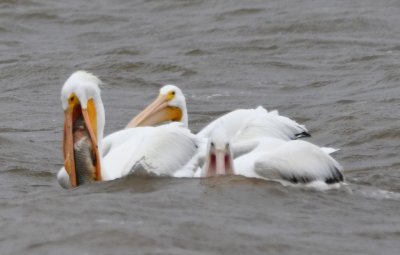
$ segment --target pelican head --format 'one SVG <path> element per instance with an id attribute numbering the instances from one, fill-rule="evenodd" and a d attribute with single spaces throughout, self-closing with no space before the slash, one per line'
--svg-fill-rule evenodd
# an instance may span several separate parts
<path id="1" fill-rule="evenodd" d="M 202 177 L 208 177 L 222 175 L 234 174 L 233 161 L 233 157 L 232 153 L 229 139 L 224 128 L 221 126 L 215 129 L 212 133 L 208 141 L 208 145 L 206 158 L 205 163 L 202 170 Z"/>
<path id="2" fill-rule="evenodd" d="M 140 113 L 134 118 L 131 121 L 127 126 L 127 128 L 135 127 L 140 126 L 151 126 L 170 121 L 175 121 L 182 122 L 187 128 L 188 124 L 188 118 L 186 106 L 186 101 L 184 96 L 181 90 L 177 86 L 173 85 L 164 85 L 160 90 L 159 96 L 147 107 Z"/>
<path id="3" fill-rule="evenodd" d="M 61 91 L 61 101 L 65 116 L 63 145 L 64 159 L 64 166 L 69 177 L 71 187 L 75 187 L 87 182 L 101 180 L 101 171 L 99 147 L 101 147 L 101 140 L 103 136 L 104 123 L 105 119 L 104 114 L 104 110 L 100 95 L 99 85 L 101 82 L 96 76 L 84 71 L 77 71 L 70 76 L 65 83 Z"/>

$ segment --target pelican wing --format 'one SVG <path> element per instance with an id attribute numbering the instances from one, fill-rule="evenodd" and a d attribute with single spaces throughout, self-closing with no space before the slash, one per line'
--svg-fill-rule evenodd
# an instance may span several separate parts
<path id="1" fill-rule="evenodd" d="M 287 117 L 279 115 L 278 111 L 267 112 L 267 110 L 260 106 L 251 112 L 251 117 L 247 118 L 247 119 L 242 126 L 237 132 L 234 137 L 234 141 L 240 141 L 262 137 L 272 137 L 286 140 L 290 140 L 295 139 L 300 137 L 309 136 L 308 131 L 304 126 Z"/>
<path id="2" fill-rule="evenodd" d="M 185 166 L 197 154 L 198 140 L 195 135 L 191 134 L 189 130 L 183 127 L 178 123 L 169 124 L 157 127 L 144 127 L 122 130 L 122 134 L 117 135 L 125 137 L 125 142 L 123 142 L 108 152 L 103 161 L 103 165 L 109 174 L 108 179 L 115 179 L 129 174 L 136 171 L 143 171 L 157 175 L 166 175 L 171 176 L 180 169 Z"/>
<path id="3" fill-rule="evenodd" d="M 228 113 L 213 121 L 199 132 L 198 135 L 202 137 L 209 137 L 213 130 L 219 126 L 224 127 L 229 138 L 231 138 L 232 142 L 236 142 L 263 137 L 273 137 L 288 140 L 295 139 L 301 137 L 310 136 L 307 129 L 303 126 L 291 119 L 281 115 L 276 111 L 269 112 L 261 106 L 260 106 L 255 109 L 239 109 Z"/>
<path id="4" fill-rule="evenodd" d="M 198 134 L 199 137 L 209 137 L 215 129 L 221 126 L 224 128 L 228 137 L 232 137 L 236 134 L 238 130 L 240 130 L 243 124 L 243 121 L 247 121 L 247 119 L 251 116 L 251 112 L 255 110 L 253 109 L 239 109 L 230 112 L 224 115 L 213 121 L 201 130 Z"/>
<path id="5" fill-rule="evenodd" d="M 315 181 L 322 181 L 328 184 L 338 183 L 343 181 L 342 166 L 330 156 L 318 147 L 310 143 L 303 141 L 297 140 L 295 141 L 290 141 L 274 150 L 256 155 L 258 158 L 254 163 L 254 172 L 262 178 L 280 180 L 284 180 L 293 183 L 301 183 L 306 184 Z"/>

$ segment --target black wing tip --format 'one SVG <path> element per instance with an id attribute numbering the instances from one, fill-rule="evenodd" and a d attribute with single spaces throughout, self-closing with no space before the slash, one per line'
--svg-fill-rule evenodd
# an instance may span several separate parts
<path id="1" fill-rule="evenodd" d="M 307 137 L 311 137 L 311 134 L 305 131 L 300 133 L 299 133 L 295 135 L 295 139 L 303 138 Z"/>
<path id="2" fill-rule="evenodd" d="M 338 168 L 334 168 L 331 176 L 325 179 L 325 183 L 328 184 L 333 184 L 337 183 L 344 182 L 344 178 L 342 173 L 341 172 Z"/>
<path id="3" fill-rule="evenodd" d="M 299 184 L 297 183 L 303 184 L 307 184 L 312 182 L 316 180 L 314 178 L 310 176 L 300 175 L 281 175 L 282 179 L 290 182 L 294 184 Z"/>
<path id="4" fill-rule="evenodd" d="M 316 178 L 312 176 L 302 175 L 281 175 L 282 179 L 294 184 L 308 184 L 317 180 Z M 344 178 L 342 173 L 341 172 L 338 168 L 333 168 L 332 175 L 328 177 L 323 180 L 326 184 L 334 184 L 344 182 Z"/>

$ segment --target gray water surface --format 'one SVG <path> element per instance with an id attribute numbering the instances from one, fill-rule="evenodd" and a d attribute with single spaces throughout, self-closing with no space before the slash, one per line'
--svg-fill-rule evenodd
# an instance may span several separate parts
<path id="1" fill-rule="evenodd" d="M 268 1 L 204 1 L 200 0 L 150 1 L 91 1 L 7 0 L 0 3 L 0 254 L 320 254 L 398 254 L 400 249 L 400 194 L 400 1 L 339 1 L 286 0 Z M 56 174 L 63 162 L 61 148 L 63 117 L 60 100 L 60 87 L 72 72 L 80 69 L 91 71 L 103 80 L 102 95 L 106 111 L 106 134 L 123 128 L 130 119 L 157 96 L 159 87 L 168 83 L 177 84 L 186 95 L 191 129 L 195 132 L 220 115 L 237 108 L 248 108 L 262 105 L 305 124 L 313 135 L 310 141 L 319 145 L 342 148 L 334 157 L 344 166 L 348 185 L 342 190 L 319 192 L 284 187 L 276 183 L 233 177 L 207 180 L 131 177 L 116 181 L 87 185 L 71 191 L 62 190 L 56 181 Z"/>

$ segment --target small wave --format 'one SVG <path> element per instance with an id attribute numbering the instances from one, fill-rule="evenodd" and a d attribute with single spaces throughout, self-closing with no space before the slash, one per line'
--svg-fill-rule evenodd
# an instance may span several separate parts
<path id="1" fill-rule="evenodd" d="M 216 15 L 217 20 L 222 20 L 229 17 L 234 17 L 243 16 L 261 13 L 261 12 L 265 12 L 267 10 L 264 8 L 242 8 L 238 9 L 224 12 L 221 13 Z"/>
<path id="2" fill-rule="evenodd" d="M 67 20 L 68 23 L 76 25 L 85 25 L 94 23 L 98 23 L 99 21 L 103 22 L 107 22 L 108 24 L 117 23 L 121 23 L 128 22 L 129 19 L 124 17 L 116 16 L 104 15 L 98 14 L 100 15 L 92 15 L 89 17 L 84 17 L 80 16 L 69 18 L 69 20 Z"/>
<path id="3" fill-rule="evenodd" d="M 369 189 L 364 188 L 366 189 L 361 189 L 357 191 L 363 196 L 367 198 L 378 199 L 383 199 L 400 200 L 400 193 L 379 189 L 374 190 L 372 189 L 367 188 Z"/>
<path id="4" fill-rule="evenodd" d="M 338 104 L 350 104 L 358 102 L 356 100 L 346 99 L 340 99 L 335 102 Z M 343 116 L 346 117 L 352 117 L 354 118 L 350 118 L 353 119 L 355 118 L 352 116 Z"/>
<path id="5" fill-rule="evenodd" d="M 329 85 L 333 83 L 332 81 L 315 81 L 317 82 L 313 82 L 305 86 L 308 86 L 306 87 L 317 88 L 324 87 Z"/>
<path id="6" fill-rule="evenodd" d="M 153 9 L 153 11 L 163 11 L 180 10 L 184 8 L 188 8 L 193 6 L 197 6 L 203 4 L 203 0 L 182 0 L 178 1 L 161 1 L 163 2 L 157 1 L 158 5 L 155 5 Z M 146 0 L 146 2 L 151 2 L 154 0 Z"/>
<path id="7" fill-rule="evenodd" d="M 17 15 L 18 19 L 25 20 L 32 20 L 39 21 L 37 20 L 52 21 L 56 21 L 60 20 L 60 17 L 57 15 L 51 14 L 44 12 L 33 12 L 31 13 L 26 13 Z"/>
<path id="8" fill-rule="evenodd" d="M 5 128 L 0 128 L 0 133 L 11 133 L 28 132 L 34 132 L 51 131 L 55 129 L 53 128 L 47 128 L 31 129 L 19 128 L 15 128 L 3 127 Z"/>
<path id="9" fill-rule="evenodd" d="M 377 47 L 381 45 L 380 43 L 372 41 L 360 39 L 346 38 L 342 38 L 342 39 L 326 37 L 325 36 L 323 37 L 317 37 L 309 38 L 311 37 L 302 38 L 298 38 L 288 41 L 290 42 L 287 43 L 296 45 L 300 44 L 304 44 L 309 46 L 310 47 L 319 47 L 323 46 L 325 48 L 329 46 L 329 48 L 336 46 L 339 47 L 347 47 L 350 45 L 354 46 L 371 47 Z"/>
<path id="10" fill-rule="evenodd" d="M 206 101 L 210 101 L 212 99 L 222 97 L 228 97 L 232 94 L 228 92 L 225 93 L 217 93 L 209 95 L 208 95 L 205 97 Z"/>
<path id="11" fill-rule="evenodd" d="M 303 64 L 297 64 L 285 62 L 279 61 L 267 61 L 267 62 L 255 64 L 256 65 L 260 65 L 265 66 L 282 68 L 286 69 L 303 70 L 310 70 L 311 68 L 310 66 Z"/>
<path id="12" fill-rule="evenodd" d="M 113 193 L 123 191 L 128 191 L 132 193 L 136 193 L 140 194 L 147 193 L 159 192 L 166 189 L 168 187 L 173 186 L 178 182 L 182 182 L 183 180 L 178 178 L 162 177 L 147 176 L 139 175 L 131 175 L 122 178 L 110 181 L 99 182 L 86 184 L 74 189 L 74 192 L 83 193 Z"/>
<path id="13" fill-rule="evenodd" d="M 0 2 L 0 6 L 4 5 L 5 6 L 12 6 L 16 5 L 21 4 L 21 1 L 19 0 L 1 0 Z M 28 0 L 24 0 L 23 3 L 24 6 L 42 6 L 42 4 L 37 2 L 37 1 Z"/>
<path id="14" fill-rule="evenodd" d="M 335 190 L 344 189 L 347 185 L 346 183 L 342 183 L 328 184 L 326 182 L 322 181 L 314 181 L 310 183 L 306 184 L 294 184 L 286 181 L 280 180 L 275 180 L 280 183 L 284 186 L 292 187 L 296 188 L 300 188 L 305 190 L 318 191 L 322 191 Z"/>
<path id="15" fill-rule="evenodd" d="M 113 49 L 112 49 L 101 54 L 104 55 L 115 55 L 132 56 L 139 55 L 141 52 L 138 50 L 132 47 L 121 47 Z"/>
<path id="16" fill-rule="evenodd" d="M 30 177 L 51 178 L 52 179 L 54 178 L 54 174 L 50 172 L 46 171 L 40 171 L 36 170 L 34 171 L 23 167 L 17 166 L 15 167 L 10 167 L 5 170 L 1 171 L 3 173 L 8 173 L 14 175 Z"/>
<path id="17" fill-rule="evenodd" d="M 368 56 L 354 57 L 353 57 L 348 60 L 343 61 L 346 63 L 357 63 L 362 62 L 373 61 L 380 58 L 384 57 L 386 56 L 380 55 L 366 55 Z"/>
<path id="18" fill-rule="evenodd" d="M 315 33 L 330 33 L 338 31 L 342 32 L 347 31 L 354 31 L 367 30 L 380 29 L 385 28 L 386 24 L 387 23 L 381 22 L 378 20 L 374 20 L 358 17 L 356 18 L 348 18 L 322 19 L 318 19 L 318 23 L 313 19 L 302 21 L 295 22 L 285 25 L 281 25 L 281 24 L 267 28 L 265 32 L 270 33 L 308 33 L 306 32 Z"/>
<path id="19" fill-rule="evenodd" d="M 190 56 L 201 56 L 210 54 L 211 53 L 204 50 L 197 48 L 198 49 L 193 49 L 186 52 L 183 54 Z"/>
<path id="20" fill-rule="evenodd" d="M 260 52 L 274 51 L 278 49 L 279 47 L 275 45 L 269 46 L 259 46 L 253 45 L 255 46 L 249 45 L 245 46 L 226 46 L 219 48 L 218 47 L 218 52 L 222 51 L 231 52 L 257 52 L 257 54 L 260 54 Z"/>

